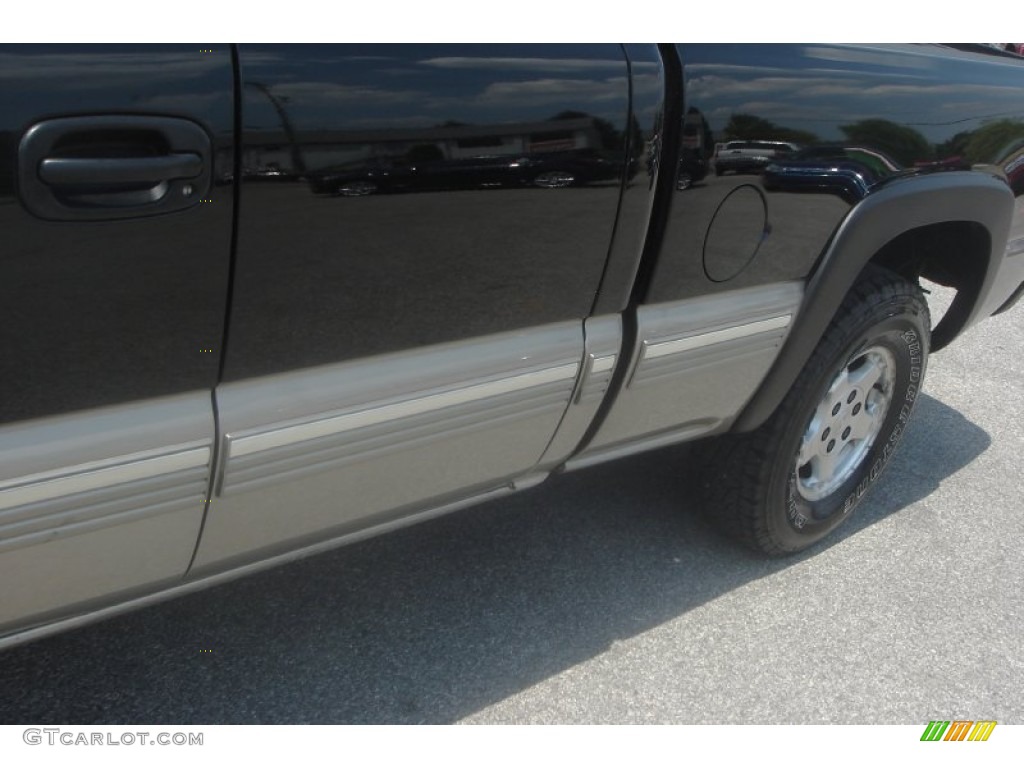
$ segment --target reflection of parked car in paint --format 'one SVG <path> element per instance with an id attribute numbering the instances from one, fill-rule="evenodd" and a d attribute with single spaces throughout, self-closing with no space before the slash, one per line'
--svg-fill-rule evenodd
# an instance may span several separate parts
<path id="1" fill-rule="evenodd" d="M 543 188 L 558 188 L 581 185 L 600 180 L 616 179 L 621 171 L 621 164 L 607 158 L 595 150 L 585 149 L 518 155 L 482 155 L 474 157 L 413 162 L 406 158 L 378 158 L 327 168 L 308 175 L 313 192 L 351 197 L 370 195 L 374 193 L 532 186 Z"/>
<path id="2" fill-rule="evenodd" d="M 762 178 L 764 189 L 772 191 L 799 192 L 804 191 L 833 193 L 850 202 L 860 200 L 880 180 L 901 172 L 900 166 L 881 152 L 860 147 L 847 147 L 835 145 L 818 145 L 800 150 L 788 157 L 778 159 L 765 166 Z"/>
<path id="3" fill-rule="evenodd" d="M 715 174 L 720 175 L 728 171 L 739 173 L 758 172 L 779 156 L 783 156 L 798 150 L 800 146 L 789 142 L 760 140 L 736 140 L 727 142 L 724 146 L 718 149 L 713 161 Z"/>
<path id="4" fill-rule="evenodd" d="M 513 176 L 521 184 L 528 184 L 543 188 L 554 188 L 583 185 L 598 181 L 616 180 L 620 175 L 622 170 L 621 160 L 614 161 L 595 149 L 585 149 L 556 152 L 535 153 L 521 158 Z"/>
<path id="5" fill-rule="evenodd" d="M 706 160 L 697 153 L 682 149 L 678 166 L 676 186 L 678 190 L 684 190 L 690 188 L 693 184 L 702 180 L 707 175 L 708 165 Z"/>
<path id="6" fill-rule="evenodd" d="M 1004 167 L 1004 172 L 1006 175 L 1009 185 L 1016 195 L 1024 194 L 1024 152 L 1020 152 L 1014 156 Z"/>

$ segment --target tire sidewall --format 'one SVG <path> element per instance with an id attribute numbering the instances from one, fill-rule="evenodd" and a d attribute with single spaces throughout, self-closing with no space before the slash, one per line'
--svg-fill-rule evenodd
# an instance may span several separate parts
<path id="1" fill-rule="evenodd" d="M 788 551 L 803 549 L 827 535 L 846 520 L 889 462 L 903 434 L 919 395 L 926 365 L 928 336 L 915 300 L 908 296 L 906 302 L 895 301 L 870 307 L 845 334 L 838 325 L 830 329 L 841 350 L 831 355 L 822 369 L 813 364 L 807 367 L 808 388 L 795 387 L 792 395 L 801 402 L 792 409 L 782 409 L 793 415 L 783 433 L 770 481 L 766 523 L 773 537 Z M 893 354 L 896 364 L 892 396 L 883 424 L 868 452 L 850 478 L 831 494 L 813 503 L 805 499 L 797 488 L 795 464 L 800 445 L 813 413 L 838 372 L 864 351 L 873 346 L 884 346 Z"/>

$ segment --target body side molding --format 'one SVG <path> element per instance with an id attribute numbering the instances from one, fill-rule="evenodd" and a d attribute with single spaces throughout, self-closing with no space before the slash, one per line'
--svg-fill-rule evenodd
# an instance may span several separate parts
<path id="1" fill-rule="evenodd" d="M 572 321 L 221 385 L 216 394 L 223 434 L 213 497 L 194 562 L 194 573 L 203 574 L 283 550 L 414 515 L 427 508 L 521 482 L 534 473 L 572 398 L 584 359 L 583 322 Z"/>
<path id="2" fill-rule="evenodd" d="M 197 540 L 208 493 L 214 431 L 211 402 L 205 391 L 25 422 L 0 429 L 0 581 L 5 585 L 0 596 L 0 629 L 66 615 L 114 595 L 153 588 L 184 576 Z"/>
<path id="3" fill-rule="evenodd" d="M 142 452 L 36 474 L 0 482 L 0 517 L 11 508 L 59 498 L 140 480 L 150 479 L 182 470 L 201 468 L 208 465 L 210 457 L 209 441 L 189 445 L 169 446 L 166 450 Z"/>
<path id="4" fill-rule="evenodd" d="M 636 337 L 621 388 L 614 395 L 611 407 L 588 445 L 566 465 L 573 468 L 649 447 L 675 442 L 723 430 L 748 399 L 769 368 L 789 330 L 804 292 L 800 282 L 786 282 L 755 288 L 745 288 L 704 297 L 638 307 L 636 315 Z"/>
<path id="5" fill-rule="evenodd" d="M 528 373 L 518 374 L 479 384 L 472 384 L 389 404 L 358 410 L 297 425 L 277 428 L 239 436 L 226 435 L 227 457 L 237 457 L 331 435 L 346 432 L 471 403 L 575 378 L 578 371 L 578 363 L 573 362 Z"/>
<path id="6" fill-rule="evenodd" d="M 541 461 L 541 467 L 555 467 L 567 459 L 582 441 L 587 430 L 592 423 L 611 385 L 615 370 L 620 361 L 623 330 L 621 315 L 614 315 L 588 318 L 585 322 L 585 348 L 582 368 L 571 403 L 564 416 Z"/>

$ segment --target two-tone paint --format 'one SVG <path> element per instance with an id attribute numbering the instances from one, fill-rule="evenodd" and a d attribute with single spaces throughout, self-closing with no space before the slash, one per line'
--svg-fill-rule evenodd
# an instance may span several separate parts
<path id="1" fill-rule="evenodd" d="M 851 283 L 869 261 L 957 286 L 960 297 L 935 335 L 944 344 L 970 323 L 1006 305 L 1024 278 L 1022 219 L 1014 215 L 1024 166 L 1024 115 L 1019 59 L 929 46 L 252 46 L 9 48 L 0 51 L 3 109 L 0 212 L 3 216 L 0 435 L 0 576 L 0 629 L 7 644 L 179 592 L 535 484 L 549 474 L 671 442 L 757 425 L 785 392 Z M 756 174 L 707 175 L 717 143 L 730 138 L 791 142 L 803 148 Z M 81 168 L 103 168 L 113 187 L 83 182 Z"/>

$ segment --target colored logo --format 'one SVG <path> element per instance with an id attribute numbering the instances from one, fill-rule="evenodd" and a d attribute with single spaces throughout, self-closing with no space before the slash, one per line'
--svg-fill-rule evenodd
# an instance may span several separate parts
<path id="1" fill-rule="evenodd" d="M 995 721 L 930 721 L 921 737 L 920 741 L 987 741 L 998 722 Z"/>

